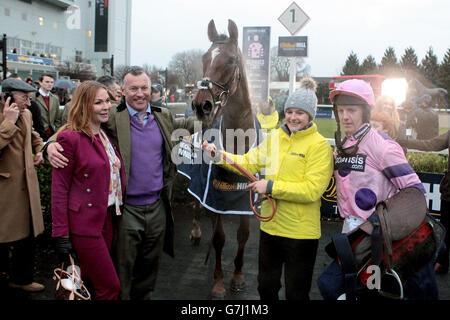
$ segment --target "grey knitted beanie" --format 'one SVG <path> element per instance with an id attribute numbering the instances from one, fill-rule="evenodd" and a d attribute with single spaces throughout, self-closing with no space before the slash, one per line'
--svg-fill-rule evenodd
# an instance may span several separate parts
<path id="1" fill-rule="evenodd" d="M 316 83 L 313 79 L 308 77 L 309 78 L 303 78 L 300 82 L 301 88 L 296 91 L 288 97 L 284 107 L 284 112 L 289 108 L 294 108 L 302 110 L 309 114 L 312 120 L 314 120 L 316 115 L 317 103 L 317 98 L 315 92 L 316 87 Z"/>

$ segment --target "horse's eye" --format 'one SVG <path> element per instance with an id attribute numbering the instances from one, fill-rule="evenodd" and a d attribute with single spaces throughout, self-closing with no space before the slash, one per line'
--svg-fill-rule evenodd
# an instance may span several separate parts
<path id="1" fill-rule="evenodd" d="M 234 64 L 235 62 L 235 58 L 233 57 L 229 57 L 231 58 L 228 58 L 227 64 Z"/>

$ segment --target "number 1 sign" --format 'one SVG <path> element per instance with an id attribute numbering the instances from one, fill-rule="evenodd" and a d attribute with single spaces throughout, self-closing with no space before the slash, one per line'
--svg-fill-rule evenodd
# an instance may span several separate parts
<path id="1" fill-rule="evenodd" d="M 278 19 L 286 28 L 291 34 L 291 35 L 295 35 L 310 19 L 308 15 L 294 2 L 283 12 L 283 13 Z"/>

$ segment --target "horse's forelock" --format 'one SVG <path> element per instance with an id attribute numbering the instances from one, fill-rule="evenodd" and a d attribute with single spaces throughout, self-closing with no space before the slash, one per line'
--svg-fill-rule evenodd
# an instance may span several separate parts
<path id="1" fill-rule="evenodd" d="M 214 40 L 213 42 L 213 46 L 215 44 L 223 44 L 228 42 L 229 38 L 227 35 L 223 34 L 219 34 Z"/>

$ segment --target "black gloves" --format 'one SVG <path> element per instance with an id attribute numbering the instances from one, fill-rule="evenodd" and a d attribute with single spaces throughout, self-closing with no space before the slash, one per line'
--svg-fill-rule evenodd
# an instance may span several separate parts
<path id="1" fill-rule="evenodd" d="M 71 255 L 76 261 L 76 255 L 74 250 L 73 249 L 72 243 L 70 237 L 66 236 L 62 236 L 60 237 L 56 237 L 55 240 L 55 247 L 58 258 L 61 263 L 65 262 L 69 260 L 69 255 Z"/>

